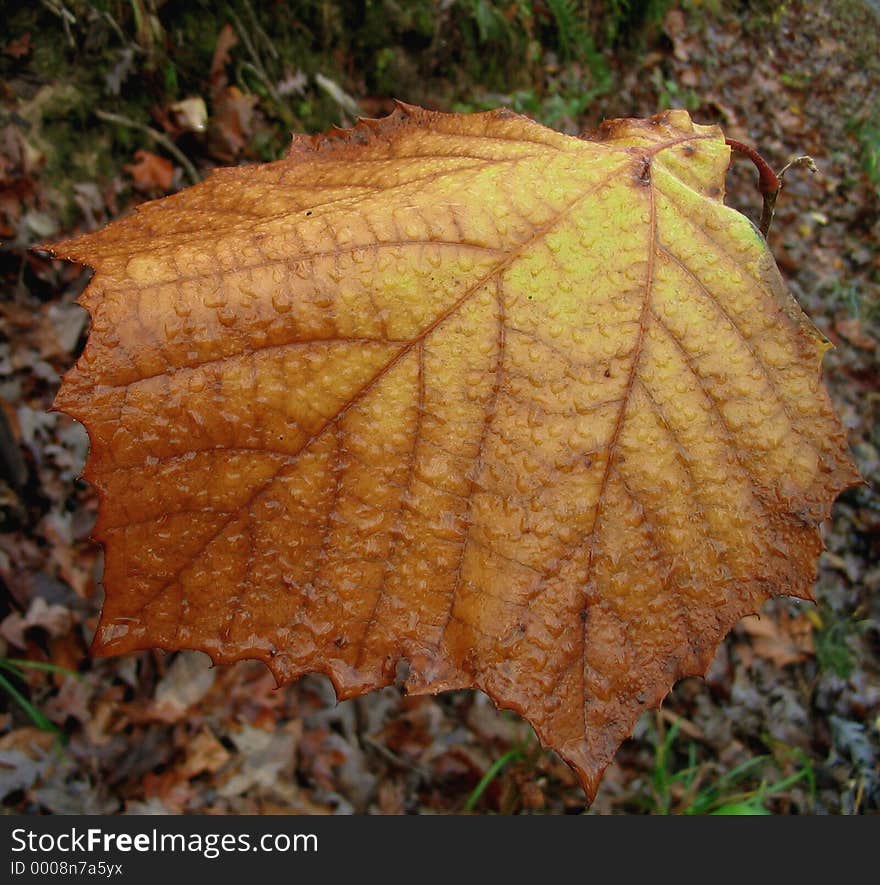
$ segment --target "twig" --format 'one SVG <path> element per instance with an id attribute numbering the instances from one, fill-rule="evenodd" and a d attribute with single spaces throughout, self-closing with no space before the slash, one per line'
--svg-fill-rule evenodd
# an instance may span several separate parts
<path id="1" fill-rule="evenodd" d="M 76 24 L 76 18 L 73 13 L 69 11 L 61 0 L 40 0 L 43 6 L 55 15 L 61 19 L 68 44 L 72 49 L 76 49 L 76 44 L 70 29 L 70 24 Z"/>
<path id="2" fill-rule="evenodd" d="M 779 172 L 777 176 L 781 184 L 785 174 L 791 169 L 796 168 L 806 168 L 812 173 L 820 176 L 821 172 L 811 157 L 805 155 L 792 158 Z"/>
<path id="3" fill-rule="evenodd" d="M 695 740 L 697 740 L 707 743 L 708 741 L 706 736 L 699 727 L 689 720 L 665 708 L 661 708 L 658 713 L 659 718 L 666 721 L 671 725 L 677 724 L 680 732 Z"/>
<path id="4" fill-rule="evenodd" d="M 355 119 L 363 114 L 356 100 L 346 92 L 333 80 L 319 72 L 314 77 L 316 83 L 337 105 L 341 109 Z"/>
<path id="5" fill-rule="evenodd" d="M 174 157 L 184 169 L 194 185 L 201 181 L 201 177 L 194 166 L 182 151 L 175 145 L 173 141 L 164 134 L 143 123 L 124 116 L 102 110 L 97 108 L 95 113 L 102 120 L 142 131 Z"/>
<path id="6" fill-rule="evenodd" d="M 265 31 L 260 25 L 252 5 L 248 0 L 244 0 L 244 5 L 251 20 L 254 31 L 262 40 L 269 53 L 274 60 L 278 61 L 280 57 L 278 52 L 272 41 Z"/>
<path id="7" fill-rule="evenodd" d="M 123 47 L 130 48 L 136 52 L 142 53 L 145 51 L 135 42 L 130 42 L 119 24 L 109 11 L 103 10 L 97 10 L 94 6 L 90 6 L 93 12 L 97 13 L 100 17 L 104 19 L 116 35 Z"/>
<path id="8" fill-rule="evenodd" d="M 229 8 L 229 13 L 238 34 L 251 58 L 251 63 L 243 62 L 242 64 L 254 73 L 261 82 L 275 105 L 276 110 L 279 116 L 288 127 L 292 127 L 295 122 L 295 118 L 291 110 L 279 94 L 263 63 L 262 59 L 250 35 L 240 18 L 233 10 Z"/>
<path id="9" fill-rule="evenodd" d="M 413 772 L 419 775 L 423 780 L 430 780 L 430 772 L 423 767 L 406 759 L 399 756 L 387 747 L 366 735 L 361 735 L 361 742 L 366 745 L 390 763 L 403 770 Z"/>

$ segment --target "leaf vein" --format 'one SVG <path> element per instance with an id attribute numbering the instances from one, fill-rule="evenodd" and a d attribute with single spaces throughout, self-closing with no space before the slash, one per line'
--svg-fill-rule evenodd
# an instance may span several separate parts
<path id="1" fill-rule="evenodd" d="M 618 171 L 616 167 L 604 178 L 570 202 L 556 217 L 539 228 L 516 249 L 511 251 L 489 271 L 465 289 L 462 295 L 445 311 L 423 329 L 421 333 L 382 366 L 336 415 L 326 420 L 301 447 L 293 456 L 292 462 L 286 466 L 282 464 L 271 476 L 257 486 L 242 507 L 250 507 L 263 491 L 267 490 L 284 471 L 295 466 L 297 456 L 323 435 L 326 430 L 338 421 L 358 402 L 365 397 L 382 378 L 416 345 L 451 317 L 481 288 L 492 279 L 498 280 L 498 275 L 518 258 L 528 247 L 541 239 L 572 212 L 574 208 L 597 191 L 606 186 L 613 180 Z M 195 552 L 170 581 L 161 587 L 138 611 L 143 611 L 147 604 L 166 590 L 225 529 L 234 517 L 232 517 Z"/>
<path id="2" fill-rule="evenodd" d="M 361 636 L 358 645 L 355 667 L 361 668 L 366 650 L 368 636 L 378 621 L 378 614 L 385 595 L 384 591 L 403 530 L 405 500 L 409 494 L 415 474 L 418 452 L 422 436 L 423 419 L 426 407 L 425 400 L 426 395 L 425 382 L 425 346 L 423 340 L 419 345 L 417 352 L 418 363 L 416 417 L 412 445 L 409 455 L 406 472 L 406 478 L 401 490 L 400 503 L 394 525 L 391 530 L 389 545 L 379 585 L 367 623 Z"/>

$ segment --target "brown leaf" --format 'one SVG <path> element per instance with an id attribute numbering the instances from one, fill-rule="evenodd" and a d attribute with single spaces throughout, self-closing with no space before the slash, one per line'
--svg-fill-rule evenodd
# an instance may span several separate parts
<path id="1" fill-rule="evenodd" d="M 228 86 L 216 98 L 210 124 L 210 129 L 213 140 L 214 151 L 218 156 L 231 160 L 238 156 L 247 147 L 252 131 L 252 123 L 255 107 L 258 101 L 256 96 L 244 93 L 235 86 Z"/>
<path id="2" fill-rule="evenodd" d="M 863 324 L 858 318 L 837 318 L 834 324 L 836 331 L 856 347 L 867 350 L 875 350 L 880 342 L 872 333 L 872 329 L 869 325 Z"/>
<path id="3" fill-rule="evenodd" d="M 230 754 L 210 730 L 204 729 L 187 743 L 187 754 L 186 759 L 180 770 L 184 777 L 192 778 L 204 772 L 216 772 L 230 760 Z"/>
<path id="4" fill-rule="evenodd" d="M 89 346 L 62 386 L 56 405 L 87 424 L 93 444 L 86 475 L 102 496 L 95 536 L 106 545 L 106 601 L 94 648 L 99 655 L 150 647 L 201 649 L 220 662 L 259 657 L 283 683 L 315 669 L 329 675 L 341 699 L 392 683 L 408 664 L 407 689 L 415 694 L 476 686 L 529 719 L 540 736 L 576 769 L 588 793 L 643 709 L 657 705 L 678 677 L 706 671 L 721 636 L 774 593 L 810 597 L 821 543 L 817 529 L 838 491 L 858 480 L 818 371 L 827 343 L 788 294 L 761 236 L 747 219 L 721 202 L 730 154 L 719 128 L 694 125 L 685 111 L 608 123 L 588 139 L 568 138 L 508 112 L 446 116 L 402 105 L 389 118 L 294 142 L 288 158 L 265 166 L 224 170 L 199 185 L 53 251 L 97 269 L 83 302 L 93 316 Z"/>
<path id="5" fill-rule="evenodd" d="M 228 777 L 218 787 L 219 795 L 229 797 L 239 795 L 256 786 L 266 789 L 284 789 L 279 776 L 293 766 L 296 756 L 297 743 L 301 733 L 301 722 L 296 721 L 287 723 L 275 732 L 269 732 L 247 726 L 231 735 L 239 754 L 237 758 L 240 764 L 232 769 Z"/>
<path id="6" fill-rule="evenodd" d="M 676 59 L 683 62 L 688 62 L 690 53 L 690 42 L 687 38 L 687 26 L 684 13 L 679 9 L 674 8 L 667 11 L 663 22 L 664 31 L 669 38 L 673 45 L 673 53 Z"/>
<path id="7" fill-rule="evenodd" d="M 206 656 L 197 652 L 184 652 L 176 657 L 156 688 L 155 702 L 151 712 L 157 718 L 171 722 L 182 718 L 188 709 L 199 702 L 212 687 L 215 677 L 215 672 L 211 667 L 211 662 Z"/>
<path id="8" fill-rule="evenodd" d="M 154 153 L 139 148 L 135 153 L 135 162 L 124 167 L 133 178 L 135 187 L 140 191 L 148 193 L 157 191 L 169 192 L 173 186 L 174 166 L 170 161 Z"/>
<path id="9" fill-rule="evenodd" d="M 227 23 L 223 26 L 218 37 L 211 63 L 209 75 L 210 79 L 212 95 L 216 97 L 228 83 L 225 69 L 230 60 L 230 52 L 239 41 L 232 25 Z"/>
<path id="10" fill-rule="evenodd" d="M 27 648 L 26 632 L 30 629 L 37 627 L 46 630 L 49 635 L 55 637 L 65 635 L 72 625 L 72 616 L 69 609 L 61 605 L 47 604 L 43 597 L 37 597 L 31 603 L 26 614 L 14 612 L 7 616 L 0 625 L 0 634 L 7 641 L 20 648 Z"/>
<path id="11" fill-rule="evenodd" d="M 4 54 L 15 59 L 21 59 L 27 57 L 33 51 L 32 38 L 30 32 L 26 32 L 19 37 L 9 41 L 4 48 Z"/>
<path id="12" fill-rule="evenodd" d="M 770 615 L 759 617 L 753 616 L 742 619 L 742 628 L 751 637 L 753 650 L 757 655 L 773 662 L 776 666 L 781 667 L 806 660 L 814 654 L 811 623 L 804 615 L 792 619 L 784 610 L 776 617 Z"/>

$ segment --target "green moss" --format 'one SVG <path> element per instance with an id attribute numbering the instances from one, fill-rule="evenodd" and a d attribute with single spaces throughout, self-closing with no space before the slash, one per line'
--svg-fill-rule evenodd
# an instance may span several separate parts
<path id="1" fill-rule="evenodd" d="M 72 20 L 54 12 L 49 4 L 26 4 L 12 12 L 6 24 L 10 35 L 34 34 L 32 55 L 20 61 L 0 54 L 0 76 L 9 83 L 20 107 L 48 88 L 53 97 L 29 117 L 28 139 L 46 155 L 43 177 L 65 225 L 75 220 L 74 186 L 80 182 L 108 183 L 145 143 L 143 131 L 98 120 L 94 110 L 102 109 L 144 125 L 160 127 L 155 119 L 173 102 L 191 96 L 203 96 L 211 111 L 211 67 L 219 36 L 230 27 L 237 38 L 224 73 L 228 84 L 257 97 L 257 124 L 244 159 L 274 159 L 284 154 L 292 131 L 320 131 L 351 118 L 314 78 L 319 72 L 354 97 L 400 98 L 438 108 L 498 106 L 501 102 L 555 127 L 570 129 L 592 99 L 611 90 L 614 78 L 606 56 L 611 47 L 629 41 L 667 5 L 656 0 L 616 0 L 608 5 L 571 0 L 457 0 L 442 4 L 427 0 L 283 0 L 263 5 L 252 0 L 137 2 L 122 0 L 65 0 Z M 196 164 L 215 162 L 205 141 L 194 137 L 186 146 Z M 283 88 L 295 80 L 300 89 Z"/>

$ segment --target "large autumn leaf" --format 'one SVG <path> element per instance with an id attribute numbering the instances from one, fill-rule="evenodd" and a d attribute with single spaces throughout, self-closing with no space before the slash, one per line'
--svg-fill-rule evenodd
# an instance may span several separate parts
<path id="1" fill-rule="evenodd" d="M 220 662 L 259 657 L 283 684 L 310 670 L 327 673 L 343 698 L 389 684 L 404 662 L 411 693 L 477 687 L 529 719 L 540 736 L 578 771 L 588 794 L 641 711 L 659 703 L 678 677 L 703 672 L 725 632 L 774 593 L 809 597 L 821 544 L 817 528 L 838 491 L 857 479 L 818 372 L 827 345 L 787 292 L 763 240 L 747 219 L 722 203 L 729 152 L 719 128 L 694 125 L 684 111 L 606 124 L 592 139 L 567 138 L 511 113 L 444 115 L 402 105 L 390 117 L 319 137 L 297 137 L 287 158 L 267 165 L 224 170 L 181 194 L 152 203 L 104 230 L 55 247 L 54 254 L 92 265 L 97 273 L 82 302 L 93 315 L 89 346 L 62 386 L 56 405 L 85 423 L 93 443 L 86 474 L 102 498 L 95 537 L 106 546 L 106 602 L 94 646 L 99 655 L 152 647 L 201 649 Z"/>

